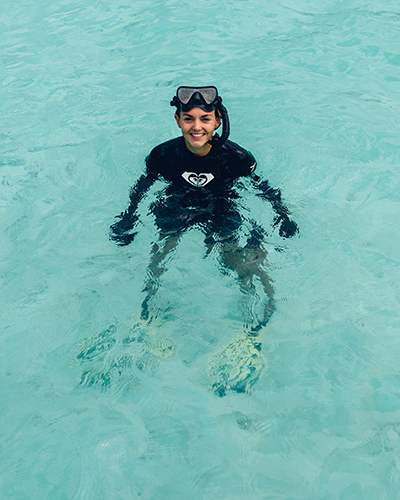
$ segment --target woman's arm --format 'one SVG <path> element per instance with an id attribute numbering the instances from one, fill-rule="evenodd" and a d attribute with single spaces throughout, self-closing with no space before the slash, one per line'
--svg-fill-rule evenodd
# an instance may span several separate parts
<path id="1" fill-rule="evenodd" d="M 133 240 L 136 234 L 133 230 L 138 219 L 136 212 L 139 203 L 154 182 L 154 179 L 146 175 L 142 175 L 130 192 L 130 204 L 127 210 L 116 217 L 118 220 L 110 227 L 110 238 L 118 244 L 118 245 L 123 246 L 130 244 Z"/>
<path id="2" fill-rule="evenodd" d="M 274 219 L 273 226 L 275 227 L 279 225 L 279 235 L 286 238 L 291 237 L 298 232 L 298 227 L 296 223 L 289 218 L 290 213 L 287 207 L 283 203 L 280 190 L 272 188 L 266 180 L 261 180 L 259 176 L 253 173 L 252 178 L 252 182 L 254 186 L 260 192 L 256 194 L 261 198 L 270 202 L 276 214 L 277 214 Z"/>

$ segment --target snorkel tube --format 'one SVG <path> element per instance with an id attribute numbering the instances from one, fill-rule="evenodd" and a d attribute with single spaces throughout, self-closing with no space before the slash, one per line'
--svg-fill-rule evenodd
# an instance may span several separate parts
<path id="1" fill-rule="evenodd" d="M 227 110 L 222 103 L 222 99 L 220 96 L 218 99 L 219 101 L 216 107 L 218 110 L 221 116 L 223 127 L 222 134 L 220 137 L 217 132 L 211 139 L 210 143 L 214 149 L 218 149 L 222 147 L 227 140 L 229 136 L 230 132 L 230 124 Z"/>
<path id="2" fill-rule="evenodd" d="M 230 133 L 230 124 L 227 110 L 222 103 L 222 98 L 218 94 L 217 88 L 212 86 L 210 87 L 179 87 L 170 104 L 176 107 L 178 112 L 182 111 L 187 112 L 195 107 L 199 107 L 207 112 L 218 111 L 222 120 L 223 128 L 221 137 L 218 133 L 215 133 L 209 142 L 214 150 L 221 148 L 228 138 Z"/>

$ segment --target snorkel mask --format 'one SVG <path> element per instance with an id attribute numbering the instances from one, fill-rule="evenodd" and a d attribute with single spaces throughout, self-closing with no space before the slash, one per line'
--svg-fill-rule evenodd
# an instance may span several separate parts
<path id="1" fill-rule="evenodd" d="M 222 98 L 218 94 L 217 88 L 213 86 L 207 87 L 179 87 L 175 95 L 170 104 L 183 112 L 187 112 L 196 106 L 207 112 L 218 110 L 221 116 L 223 124 L 223 129 L 221 137 L 216 133 L 213 137 L 210 142 L 213 148 L 219 148 L 225 143 L 228 138 L 230 130 L 228 114 L 226 109 L 222 104 Z"/>

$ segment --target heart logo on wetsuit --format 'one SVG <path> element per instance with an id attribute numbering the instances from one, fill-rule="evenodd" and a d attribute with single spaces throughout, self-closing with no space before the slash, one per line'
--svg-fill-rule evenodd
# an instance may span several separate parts
<path id="1" fill-rule="evenodd" d="M 205 186 L 214 179 L 214 178 L 213 174 L 209 173 L 203 173 L 197 174 L 194 172 L 185 172 L 181 175 L 187 182 L 196 187 L 203 187 Z"/>

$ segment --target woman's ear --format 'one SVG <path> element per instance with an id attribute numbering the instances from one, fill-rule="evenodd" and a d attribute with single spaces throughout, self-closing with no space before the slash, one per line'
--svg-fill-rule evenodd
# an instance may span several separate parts
<path id="1" fill-rule="evenodd" d="M 217 117 L 216 120 L 216 124 L 214 128 L 214 130 L 217 130 L 221 124 L 221 120 L 220 117 Z"/>
<path id="2" fill-rule="evenodd" d="M 176 121 L 179 128 L 181 128 L 180 119 L 180 118 L 176 112 L 174 115 Z"/>

